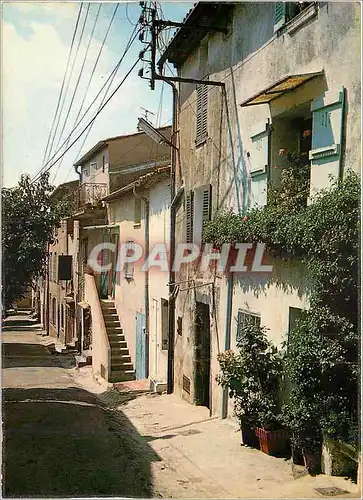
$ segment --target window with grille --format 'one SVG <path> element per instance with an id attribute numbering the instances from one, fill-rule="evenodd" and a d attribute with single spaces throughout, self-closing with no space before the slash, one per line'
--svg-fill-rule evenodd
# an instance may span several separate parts
<path id="1" fill-rule="evenodd" d="M 198 84 L 196 88 L 197 95 L 196 110 L 196 145 L 201 144 L 207 138 L 208 134 L 208 85 L 202 84 Z"/>
<path id="2" fill-rule="evenodd" d="M 256 326 L 261 326 L 261 318 L 259 315 L 248 312 L 241 310 L 238 311 L 237 320 L 237 326 L 236 339 L 238 340 L 242 334 L 242 330 L 243 326 L 249 323 L 251 323 Z"/>

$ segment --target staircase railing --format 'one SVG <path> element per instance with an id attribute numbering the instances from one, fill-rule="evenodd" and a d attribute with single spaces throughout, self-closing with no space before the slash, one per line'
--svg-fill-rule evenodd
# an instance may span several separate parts
<path id="1" fill-rule="evenodd" d="M 85 296 L 86 303 L 90 304 L 92 320 L 92 366 L 94 375 L 99 375 L 107 381 L 110 379 L 111 365 L 111 350 L 106 328 L 94 276 L 86 273 L 84 274 Z"/>

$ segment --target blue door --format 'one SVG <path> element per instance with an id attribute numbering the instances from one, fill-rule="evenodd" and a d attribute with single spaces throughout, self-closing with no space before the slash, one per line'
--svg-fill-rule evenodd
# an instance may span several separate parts
<path id="1" fill-rule="evenodd" d="M 136 372 L 136 379 L 146 379 L 146 319 L 145 314 L 140 313 L 136 313 L 136 364 L 135 368 Z"/>

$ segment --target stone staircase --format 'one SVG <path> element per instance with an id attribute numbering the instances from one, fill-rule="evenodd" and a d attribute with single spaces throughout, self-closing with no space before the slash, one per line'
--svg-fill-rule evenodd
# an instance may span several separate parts
<path id="1" fill-rule="evenodd" d="M 100 302 L 111 350 L 111 365 L 110 382 L 115 382 L 135 380 L 135 371 L 133 366 L 125 337 L 122 330 L 115 306 L 114 301 L 101 299 Z"/>

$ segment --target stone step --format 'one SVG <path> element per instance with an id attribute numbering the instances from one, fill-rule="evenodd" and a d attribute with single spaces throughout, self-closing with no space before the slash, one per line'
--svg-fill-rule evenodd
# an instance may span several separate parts
<path id="1" fill-rule="evenodd" d="M 133 371 L 134 369 L 133 364 L 130 362 L 121 363 L 113 364 L 111 361 L 111 372 L 112 372 Z"/>
<path id="2" fill-rule="evenodd" d="M 110 342 L 111 349 L 114 348 L 119 347 L 120 349 L 125 348 L 127 348 L 127 342 L 124 340 L 117 340 L 109 339 L 109 344 Z"/>
<path id="3" fill-rule="evenodd" d="M 111 371 L 110 378 L 110 382 L 119 382 L 126 381 L 135 380 L 135 371 L 133 370 L 128 370 L 126 371 L 119 371 L 115 372 Z"/>
<path id="4" fill-rule="evenodd" d="M 105 321 L 105 326 L 107 331 L 108 330 L 114 328 L 121 328 L 120 322 L 118 320 L 116 321 Z"/>
<path id="5" fill-rule="evenodd" d="M 123 330 L 121 326 L 119 327 L 111 327 L 106 331 L 110 334 L 116 333 L 119 334 L 119 333 L 123 333 Z"/>
<path id="6" fill-rule="evenodd" d="M 121 348 L 117 345 L 112 345 L 111 348 L 111 358 L 114 356 L 130 355 L 129 350 L 127 347 L 121 347 Z"/>
<path id="7" fill-rule="evenodd" d="M 114 365 L 122 363 L 131 363 L 131 356 L 128 354 L 121 355 L 117 354 L 114 355 L 111 351 L 111 367 L 114 363 Z"/>
<path id="8" fill-rule="evenodd" d="M 87 356 L 83 355 L 76 355 L 75 358 L 76 362 L 76 366 L 79 368 L 92 364 L 92 357 Z"/>
<path id="9" fill-rule="evenodd" d="M 103 314 L 105 322 L 107 320 L 119 320 L 117 313 L 111 313 L 107 312 L 107 313 L 104 312 Z"/>
<path id="10" fill-rule="evenodd" d="M 106 332 L 108 333 L 109 341 L 114 340 L 119 340 L 124 341 L 125 339 L 125 337 L 121 329 L 120 333 L 114 332 Z"/>

